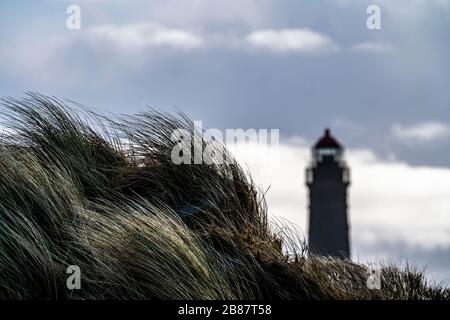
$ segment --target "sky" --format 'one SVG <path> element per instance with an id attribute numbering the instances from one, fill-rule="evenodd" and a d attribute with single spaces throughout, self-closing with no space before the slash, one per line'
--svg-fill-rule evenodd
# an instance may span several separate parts
<path id="1" fill-rule="evenodd" d="M 304 170 L 310 158 L 310 146 L 328 126 L 346 148 L 347 161 L 351 169 L 350 210 L 352 257 L 356 260 L 406 261 L 426 265 L 436 281 L 450 281 L 450 0 L 399 0 L 395 1 L 335 0 L 322 1 L 276 0 L 141 0 L 18 1 L 0 1 L 0 96 L 22 97 L 26 91 L 34 91 L 76 101 L 106 112 L 129 114 L 152 107 L 167 111 L 180 110 L 209 128 L 280 129 L 279 165 L 276 172 L 269 174 L 246 161 L 242 147 L 236 146 L 235 154 L 249 170 L 263 191 L 270 187 L 266 194 L 270 215 L 289 219 L 306 233 L 307 195 L 304 183 Z M 81 29 L 70 30 L 67 26 L 67 7 L 73 4 L 78 5 L 81 13 Z M 367 28 L 367 9 L 371 4 L 379 5 L 381 29 L 371 30 Z"/>

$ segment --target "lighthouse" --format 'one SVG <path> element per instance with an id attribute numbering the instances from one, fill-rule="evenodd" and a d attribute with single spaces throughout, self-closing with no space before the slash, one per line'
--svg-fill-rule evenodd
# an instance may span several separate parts
<path id="1" fill-rule="evenodd" d="M 310 253 L 323 256 L 332 256 L 337 258 L 350 259 L 349 228 L 347 212 L 348 208 L 347 199 L 347 193 L 350 182 L 349 170 L 343 158 L 344 149 L 340 143 L 331 134 L 330 129 L 325 129 L 324 135 L 319 139 L 312 149 L 312 161 L 306 171 L 306 182 L 309 193 L 309 232 L 308 241 Z"/>

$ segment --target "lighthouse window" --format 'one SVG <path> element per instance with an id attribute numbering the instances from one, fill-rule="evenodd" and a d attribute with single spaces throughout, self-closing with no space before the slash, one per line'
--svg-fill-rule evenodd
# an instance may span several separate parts
<path id="1" fill-rule="evenodd" d="M 337 151 L 336 149 L 332 148 L 323 148 L 325 149 L 320 149 L 319 152 L 320 155 L 335 155 Z"/>
<path id="2" fill-rule="evenodd" d="M 313 170 L 310 168 L 309 167 L 306 171 L 306 183 L 308 184 L 312 184 L 313 182 Z"/>
<path id="3" fill-rule="evenodd" d="M 334 157 L 335 160 L 339 160 L 338 154 L 339 154 L 338 150 L 334 148 L 324 148 L 322 149 L 318 149 L 317 155 L 317 159 L 318 161 L 322 161 L 324 156 L 330 156 Z"/>
<path id="4" fill-rule="evenodd" d="M 348 169 L 344 169 L 343 172 L 343 182 L 345 183 L 349 183 L 350 181 L 350 176 L 349 171 Z"/>

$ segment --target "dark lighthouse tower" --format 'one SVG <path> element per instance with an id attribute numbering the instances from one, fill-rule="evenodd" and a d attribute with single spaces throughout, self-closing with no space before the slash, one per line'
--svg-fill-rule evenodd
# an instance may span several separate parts
<path id="1" fill-rule="evenodd" d="M 339 258 L 350 258 L 349 233 L 347 210 L 347 189 L 350 183 L 349 176 L 349 170 L 343 159 L 343 148 L 331 134 L 329 129 L 326 129 L 324 135 L 313 147 L 313 159 L 306 173 L 306 182 L 309 189 L 309 244 L 310 252 L 314 254 L 326 256 L 331 256 Z"/>

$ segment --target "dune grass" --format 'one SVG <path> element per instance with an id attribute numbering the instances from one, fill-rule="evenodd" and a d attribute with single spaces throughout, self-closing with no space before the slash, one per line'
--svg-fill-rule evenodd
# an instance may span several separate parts
<path id="1" fill-rule="evenodd" d="M 295 231 L 269 224 L 264 199 L 250 179 L 235 161 L 227 164 L 174 165 L 169 157 L 175 143 L 170 138 L 174 129 L 183 128 L 193 133 L 193 123 L 183 115 L 174 116 L 152 110 L 132 116 L 106 117 L 37 93 L 31 93 L 22 99 L 3 98 L 2 126 L 4 131 L 0 138 L 0 299 L 403 299 L 450 299 L 449 289 L 428 283 L 423 273 L 409 268 L 401 269 L 386 265 L 382 270 L 382 290 L 371 290 L 366 287 L 367 267 L 346 261 L 307 255 L 307 247 L 297 245 Z M 66 286 L 66 267 L 77 264 L 83 273 L 81 290 L 69 290 Z M 282 248 L 291 247 L 288 255 Z M 193 145 L 201 149 L 204 145 Z"/>

